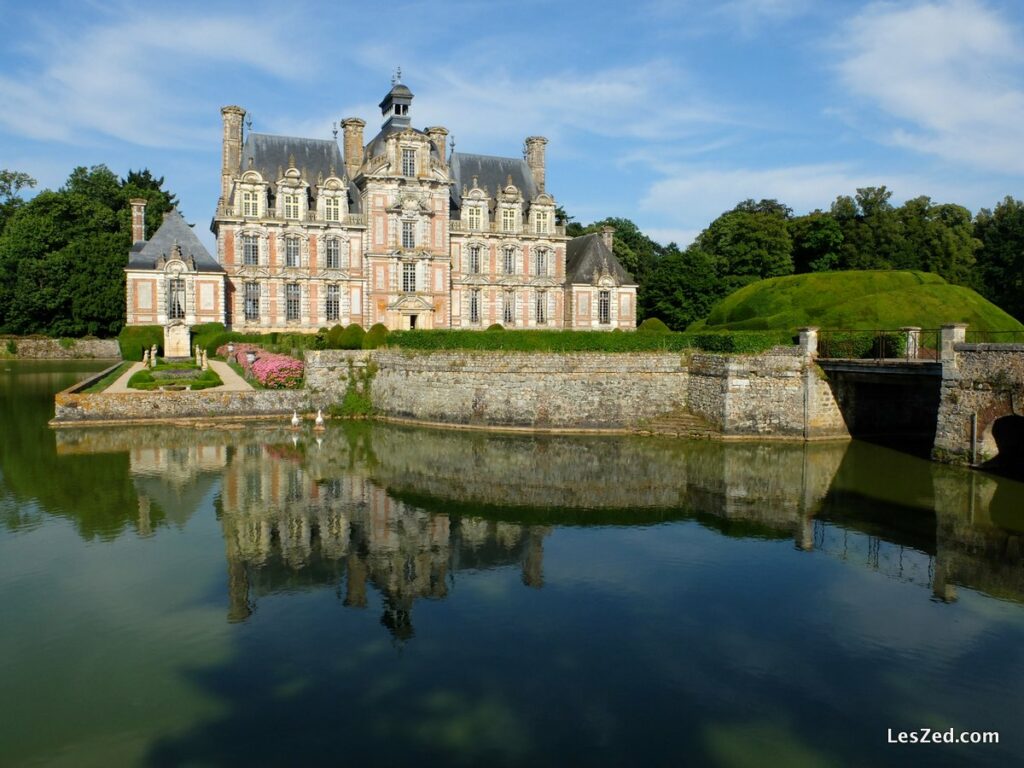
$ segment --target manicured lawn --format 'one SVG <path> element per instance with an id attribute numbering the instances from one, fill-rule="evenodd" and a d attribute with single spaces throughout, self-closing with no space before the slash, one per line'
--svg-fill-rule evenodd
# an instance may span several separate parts
<path id="1" fill-rule="evenodd" d="M 82 391 L 85 394 L 92 394 L 102 392 L 122 375 L 133 363 L 130 361 L 125 361 L 101 379 Z"/>

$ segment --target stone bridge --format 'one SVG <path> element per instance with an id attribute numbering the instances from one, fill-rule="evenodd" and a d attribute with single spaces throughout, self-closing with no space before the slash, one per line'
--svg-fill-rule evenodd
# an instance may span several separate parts
<path id="1" fill-rule="evenodd" d="M 919 359 L 919 329 L 903 329 L 908 335 L 905 346 L 916 353 L 902 358 L 856 359 L 818 358 L 851 435 L 900 445 L 937 460 L 1024 474 L 1024 343 L 967 343 L 965 324 L 943 325 L 932 359 Z M 816 349 L 816 329 L 808 329 L 809 343 Z"/>

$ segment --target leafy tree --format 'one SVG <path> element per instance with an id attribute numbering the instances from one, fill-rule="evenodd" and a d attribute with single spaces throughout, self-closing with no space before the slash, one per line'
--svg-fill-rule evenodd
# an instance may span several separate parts
<path id="1" fill-rule="evenodd" d="M 900 222 L 893 207 L 889 201 L 892 194 L 885 186 L 859 188 L 855 198 L 841 196 L 832 204 L 831 213 L 839 224 L 843 237 L 839 250 L 839 269 L 889 269 L 899 262 L 902 256 L 903 241 L 901 235 Z"/>
<path id="2" fill-rule="evenodd" d="M 839 261 L 839 249 L 843 242 L 843 235 L 841 227 L 833 214 L 817 210 L 807 215 L 791 219 L 788 223 L 788 229 L 792 242 L 792 252 L 795 272 L 799 273 L 828 271 L 837 268 Z"/>
<path id="3" fill-rule="evenodd" d="M 37 181 L 26 173 L 4 169 L 0 169 L 0 233 L 2 233 L 7 220 L 23 202 L 18 193 L 25 188 L 35 188 Z"/>
<path id="4" fill-rule="evenodd" d="M 975 218 L 974 235 L 982 243 L 977 253 L 977 277 L 981 293 L 1018 319 L 1024 320 L 1024 202 L 1008 196 L 993 209 L 982 209 Z"/>
<path id="5" fill-rule="evenodd" d="M 790 210 L 772 201 L 761 201 L 773 204 L 761 210 L 744 203 L 717 218 L 697 239 L 697 245 L 720 263 L 720 277 L 737 287 L 753 280 L 786 275 L 793 273 L 792 244 L 784 211 Z"/>
<path id="6" fill-rule="evenodd" d="M 724 283 L 719 277 L 719 263 L 713 256 L 695 245 L 682 252 L 674 249 L 662 258 L 650 276 L 645 293 L 645 315 L 659 318 L 674 330 L 682 330 L 695 321 L 706 317 L 713 305 L 725 295 Z"/>
<path id="7" fill-rule="evenodd" d="M 153 221 L 148 231 L 152 232 L 174 198 L 159 188 L 163 179 L 154 179 L 147 170 L 123 180 L 101 165 L 88 169 L 81 167 L 74 169 L 62 189 L 42 192 L 14 212 L 0 236 L 0 330 L 19 334 L 40 333 L 56 336 L 116 335 L 123 324 L 125 303 L 123 270 L 131 240 L 130 198 L 140 196 L 148 199 L 147 220 Z"/>
<path id="8" fill-rule="evenodd" d="M 896 211 L 901 224 L 902 252 L 893 262 L 894 268 L 923 270 L 938 274 L 951 283 L 966 285 L 973 281 L 971 271 L 975 261 L 975 253 L 982 243 L 974 238 L 971 213 L 963 206 L 948 204 L 933 204 L 928 197 L 922 196 L 908 201 Z"/>

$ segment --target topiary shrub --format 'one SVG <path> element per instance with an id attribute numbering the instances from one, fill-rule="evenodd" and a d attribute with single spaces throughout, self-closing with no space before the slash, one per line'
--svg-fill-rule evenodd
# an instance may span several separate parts
<path id="1" fill-rule="evenodd" d="M 342 349 L 363 349 L 363 341 L 366 334 L 365 330 L 358 323 L 353 323 L 344 329 L 344 330 L 339 336 L 338 345 L 331 348 Z"/>
<path id="2" fill-rule="evenodd" d="M 362 346 L 363 349 L 374 349 L 383 346 L 387 343 L 387 339 L 389 332 L 385 325 L 377 323 L 372 326 L 363 339 Z"/>
<path id="3" fill-rule="evenodd" d="M 118 336 L 118 342 L 123 360 L 141 361 L 145 350 L 149 349 L 155 344 L 158 348 L 158 353 L 162 352 L 163 332 L 163 327 L 158 325 L 149 326 L 125 326 Z"/>
<path id="4" fill-rule="evenodd" d="M 489 326 L 486 330 L 487 332 L 491 332 L 504 331 L 505 329 L 503 325 L 499 323 L 496 323 Z"/>
<path id="5" fill-rule="evenodd" d="M 664 322 L 657 318 L 652 317 L 644 320 L 637 327 L 637 332 L 663 334 L 671 333 L 670 329 Z"/>
<path id="6" fill-rule="evenodd" d="M 344 328 L 340 324 L 336 324 L 327 331 L 326 336 L 326 349 L 338 349 L 343 348 L 339 345 L 342 343 L 342 335 L 344 332 Z"/>

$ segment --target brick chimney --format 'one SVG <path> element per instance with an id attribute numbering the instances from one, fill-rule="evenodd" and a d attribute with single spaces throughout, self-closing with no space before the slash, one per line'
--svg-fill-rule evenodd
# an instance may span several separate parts
<path id="1" fill-rule="evenodd" d="M 532 136 L 525 139 L 524 156 L 532 173 L 538 192 L 545 192 L 545 148 L 548 141 L 546 138 L 538 136 Z"/>
<path id="2" fill-rule="evenodd" d="M 147 204 L 147 200 L 143 198 L 135 198 L 130 200 L 131 211 L 132 239 L 133 244 L 145 241 L 145 209 Z"/>
<path id="3" fill-rule="evenodd" d="M 449 133 L 446 128 L 437 126 L 427 127 L 425 131 L 433 144 L 439 156 L 440 161 L 443 166 L 447 167 L 446 150 L 446 139 Z"/>
<path id="4" fill-rule="evenodd" d="M 225 203 L 230 196 L 233 180 L 240 170 L 241 165 L 242 131 L 243 120 L 246 113 L 244 109 L 238 106 L 226 106 L 221 109 L 223 124 L 222 169 L 222 187 L 221 198 Z"/>
<path id="5" fill-rule="evenodd" d="M 343 140 L 344 161 L 347 177 L 351 180 L 357 175 L 364 162 L 364 153 L 363 130 L 365 126 L 365 121 L 359 118 L 345 118 L 341 123 L 344 135 Z"/>
<path id="6" fill-rule="evenodd" d="M 610 251 L 613 251 L 614 235 L 615 231 L 613 227 L 605 225 L 607 226 L 602 227 L 600 231 L 601 239 Z"/>

